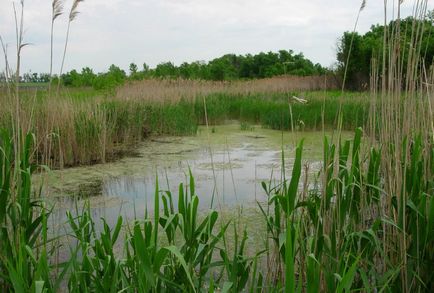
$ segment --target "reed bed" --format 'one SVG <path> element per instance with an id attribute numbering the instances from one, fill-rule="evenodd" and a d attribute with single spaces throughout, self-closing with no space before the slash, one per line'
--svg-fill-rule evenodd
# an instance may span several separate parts
<path id="1" fill-rule="evenodd" d="M 382 56 L 373 59 L 370 94 L 363 107 L 368 107 L 367 116 L 356 123 L 365 123 L 364 128 L 356 127 L 353 140 L 338 139 L 337 144 L 324 137 L 323 166 L 310 185 L 308 167 L 302 164 L 303 140 L 296 148 L 291 175 L 285 173 L 288 162 L 282 152 L 280 181 L 263 182 L 262 187 L 268 198 L 267 202 L 257 203 L 266 232 L 264 247 L 250 254 L 248 246 L 249 231 L 258 227 L 240 226 L 236 219 L 228 222 L 213 205 L 201 218 L 198 209 L 200 195 L 196 194 L 194 177 L 190 171 L 189 182 L 180 185 L 177 195 L 160 189 L 157 177 L 152 212 L 146 210 L 144 218 L 125 223 L 120 216 L 115 226 L 109 227 L 102 218 L 102 229 L 97 229 L 89 207 L 68 212 L 66 248 L 69 256 L 61 263 L 56 256 L 60 250 L 56 237 L 51 238 L 48 220 L 52 211 L 40 199 L 40 189 L 32 188 L 31 174 L 38 169 L 38 149 L 45 140 L 71 136 L 91 157 L 102 151 L 99 147 L 88 150 L 109 136 L 113 145 L 123 138 L 137 139 L 147 127 L 164 131 L 171 127 L 190 131 L 183 120 L 163 120 L 188 116 L 187 122 L 199 111 L 200 99 L 178 98 L 173 102 L 141 102 L 139 98 L 129 99 L 103 98 L 90 101 L 38 99 L 37 95 L 27 100 L 21 99 L 19 90 L 9 93 L 8 108 L 0 123 L 6 128 L 0 134 L 0 289 L 5 292 L 57 292 L 62 289 L 74 292 L 315 292 L 430 292 L 434 291 L 434 175 L 434 120 L 432 107 L 434 100 L 434 67 L 420 63 L 422 30 L 417 20 L 426 17 L 427 0 L 415 0 L 415 20 L 412 35 L 407 37 L 411 48 L 404 62 L 399 34 L 399 26 L 385 32 Z M 263 97 L 236 93 L 226 94 L 208 93 L 200 97 L 209 105 L 211 120 L 243 112 L 248 120 L 261 120 L 264 103 L 282 103 L 293 114 L 296 109 L 288 95 Z M 337 99 L 337 131 L 346 127 L 345 115 L 354 114 L 359 106 L 345 110 L 347 100 L 341 94 Z M 322 97 L 321 117 L 325 128 L 327 100 Z M 47 148 L 64 154 L 67 146 Z M 55 131 L 63 118 L 65 125 Z M 291 126 L 293 130 L 294 115 L 290 114 Z M 49 116 L 38 121 L 39 114 Z M 400 0 L 396 10 L 399 18 Z M 115 250 L 121 244 L 121 251 Z"/>
<path id="2" fill-rule="evenodd" d="M 8 186 L 13 156 L 12 140 L 6 134 L 2 138 L 0 161 L 2 165 L 2 199 L 5 205 L 0 214 L 3 226 L 0 235 L 2 239 L 2 277 L 0 285 L 4 291 L 45 290 L 52 293 L 62 288 L 72 292 L 126 291 L 131 292 L 212 292 L 222 290 L 229 292 L 299 292 L 342 292 L 353 291 L 430 292 L 434 287 L 431 264 L 434 260 L 434 199 L 432 195 L 433 180 L 430 171 L 423 168 L 426 161 L 432 162 L 434 149 L 426 156 L 422 155 L 423 141 L 419 139 L 413 143 L 413 152 L 408 161 L 400 167 L 410 180 L 402 185 L 402 195 L 407 201 L 407 211 L 400 217 L 399 199 L 386 191 L 388 181 L 384 179 L 381 147 L 372 147 L 366 155 L 362 147 L 363 131 L 358 128 L 353 139 L 333 145 L 324 137 L 324 156 L 318 184 L 309 186 L 307 176 L 308 172 L 302 165 L 302 141 L 297 148 L 291 177 L 282 172 L 282 183 L 263 182 L 262 186 L 269 199 L 264 203 L 257 203 L 267 235 L 263 248 L 248 248 L 248 234 L 259 227 L 241 226 L 237 223 L 241 217 L 227 222 L 213 206 L 201 217 L 198 210 L 200 195 L 196 194 L 193 174 L 186 184 L 180 184 L 178 195 L 160 189 L 157 181 L 155 187 L 153 213 L 145 212 L 144 218 L 125 223 L 121 216 L 112 228 L 101 219 L 101 225 L 93 218 L 89 206 L 68 212 L 68 245 L 63 248 L 57 246 L 47 234 L 50 211 L 31 192 L 31 160 L 24 159 L 20 171 L 22 185 Z M 33 136 L 28 135 L 22 158 L 27 158 L 31 152 Z M 69 257 L 63 262 L 56 261 L 55 252 L 67 249 Z M 15 210 L 15 199 L 24 210 Z M 407 274 L 407 282 L 402 281 L 402 273 Z M 400 252 L 401 245 L 405 245 L 404 256 Z M 282 165 L 287 165 L 286 159 L 282 154 Z M 173 202 L 174 196 L 178 197 L 178 205 Z M 408 258 L 406 265 L 403 258 Z"/>
<path id="3" fill-rule="evenodd" d="M 238 120 L 261 125 L 266 128 L 289 130 L 292 122 L 299 130 L 320 129 L 324 125 L 331 128 L 336 122 L 339 105 L 344 104 L 345 129 L 353 129 L 357 126 L 361 126 L 367 118 L 369 99 L 362 93 L 349 94 L 344 98 L 338 96 L 336 91 L 306 91 L 306 83 L 326 77 L 301 77 L 294 80 L 308 80 L 293 88 L 292 79 L 276 78 L 265 80 L 237 82 L 206 82 L 179 80 L 151 80 L 119 88 L 115 94 L 85 89 L 78 90 L 65 88 L 58 96 L 49 95 L 49 90 L 32 91 L 28 89 L 20 90 L 20 121 L 28 121 L 22 130 L 34 132 L 37 138 L 36 151 L 38 159 L 53 168 L 106 162 L 132 150 L 137 143 L 151 135 L 195 135 L 198 125 L 205 124 L 204 102 L 207 104 L 207 113 L 210 124 L 224 123 L 225 120 Z M 6 90 L 2 92 L 0 99 L 4 106 L 0 111 L 0 126 L 6 129 L 12 130 L 12 116 L 16 114 L 10 112 L 14 102 L 7 98 Z M 297 103 L 291 96 L 302 96 L 308 100 L 307 104 Z M 294 88 L 304 88 L 297 92 Z M 292 106 L 292 117 L 289 113 Z"/>
<path id="4" fill-rule="evenodd" d="M 239 95 L 262 94 L 266 95 L 278 93 L 298 92 L 303 91 L 334 90 L 339 89 L 339 81 L 335 76 L 329 75 L 321 76 L 308 76 L 304 77 L 296 76 L 281 76 L 264 79 L 237 81 L 212 81 L 192 80 L 176 79 L 178 80 L 165 79 L 152 79 L 128 83 L 128 85 L 117 89 L 115 97 L 119 99 L 157 101 L 178 101 L 182 99 L 194 99 L 198 97 L 224 93 L 228 95 Z"/>

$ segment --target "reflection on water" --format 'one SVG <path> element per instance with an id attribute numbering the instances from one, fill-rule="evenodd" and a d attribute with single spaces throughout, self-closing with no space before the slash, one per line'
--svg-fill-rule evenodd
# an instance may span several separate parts
<path id="1" fill-rule="evenodd" d="M 281 166 L 281 155 L 282 145 L 285 150 L 286 175 L 290 174 L 293 162 L 294 140 L 288 132 L 284 134 L 278 131 L 260 129 L 253 132 L 241 132 L 238 126 L 223 126 L 217 129 L 217 134 L 212 134 L 211 141 L 205 140 L 203 134 L 192 138 L 165 138 L 147 141 L 138 150 L 139 155 L 108 164 L 75 168 L 53 172 L 49 185 L 56 197 L 48 196 L 56 205 L 53 219 L 56 224 L 64 223 L 66 219 L 65 215 L 67 210 L 81 210 L 84 202 L 89 202 L 92 215 L 96 221 L 104 217 L 109 224 L 114 224 L 119 214 L 128 219 L 143 216 L 146 207 L 151 212 L 154 205 L 155 186 L 157 175 L 160 191 L 170 190 L 175 204 L 178 200 L 178 184 L 182 182 L 186 184 L 189 182 L 188 173 L 190 168 L 195 179 L 196 194 L 200 197 L 200 209 L 205 210 L 211 207 L 217 209 L 239 205 L 247 206 L 255 204 L 256 200 L 265 201 L 265 194 L 260 183 L 264 181 L 280 182 Z M 302 133 L 306 139 L 303 158 L 310 160 L 310 171 L 320 169 L 321 144 L 322 132 Z M 213 147 L 210 153 L 209 141 Z"/>
<path id="2" fill-rule="evenodd" d="M 262 192 L 258 192 L 252 180 L 260 181 L 269 179 L 270 173 L 270 169 L 261 165 L 274 161 L 279 162 L 279 152 L 270 150 L 262 151 L 251 149 L 248 143 L 239 148 L 232 149 L 228 152 L 224 151 L 217 152 L 213 154 L 213 163 L 210 162 L 210 156 L 205 152 L 198 153 L 196 157 L 186 161 L 180 162 L 157 172 L 161 188 L 165 190 L 169 190 L 176 194 L 179 186 L 173 185 L 182 182 L 188 182 L 188 168 L 190 168 L 195 178 L 196 192 L 200 199 L 200 206 L 203 208 L 210 207 L 213 194 L 215 198 L 215 204 L 228 205 L 243 203 L 253 202 L 258 195 L 262 195 Z M 109 196 L 115 196 L 126 199 L 130 202 L 134 202 L 140 206 L 152 206 L 154 198 L 155 182 L 156 175 L 137 179 L 129 177 L 124 177 L 107 180 L 104 184 L 104 193 Z"/>
<path id="3" fill-rule="evenodd" d="M 215 208 L 223 208 L 227 206 L 255 204 L 256 200 L 264 201 L 265 195 L 259 182 L 280 179 L 281 152 L 276 150 L 259 150 L 249 143 L 245 143 L 241 147 L 224 149 L 213 153 L 212 160 L 206 148 L 197 152 L 188 159 L 181 161 L 174 161 L 165 168 L 151 168 L 146 176 L 137 177 L 133 174 L 129 176 L 109 177 L 98 181 L 80 185 L 79 191 L 73 196 L 65 196 L 57 198 L 57 213 L 60 217 L 56 220 L 61 222 L 62 215 L 68 210 L 75 209 L 78 201 L 89 200 L 95 220 L 103 217 L 111 224 L 115 223 L 117 216 L 121 214 L 127 218 L 139 217 L 143 216 L 145 207 L 151 212 L 154 204 L 155 189 L 157 174 L 160 190 L 164 191 L 171 190 L 175 206 L 178 201 L 178 184 L 182 182 L 188 187 L 189 177 L 188 173 L 189 167 L 194 175 L 196 194 L 200 197 L 200 209 Z M 271 178 L 272 174 L 276 174 L 277 178 Z"/>

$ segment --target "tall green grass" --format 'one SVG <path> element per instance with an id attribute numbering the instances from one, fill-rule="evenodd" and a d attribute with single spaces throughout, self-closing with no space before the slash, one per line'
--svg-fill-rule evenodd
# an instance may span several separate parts
<path id="1" fill-rule="evenodd" d="M 210 124 L 218 124 L 222 122 L 226 119 L 232 119 L 259 124 L 267 128 L 282 130 L 291 130 L 291 120 L 299 130 L 320 130 L 324 127 L 331 128 L 337 123 L 337 119 L 340 107 L 342 108 L 343 120 L 343 128 L 351 131 L 357 127 L 365 125 L 369 116 L 369 100 L 363 93 L 351 94 L 344 98 L 340 97 L 336 97 L 334 92 L 320 93 L 316 92 L 308 93 L 302 93 L 309 102 L 306 104 L 301 104 L 292 99 L 293 95 L 299 95 L 300 93 L 274 94 L 267 96 L 255 94 L 245 95 L 212 95 L 206 97 L 208 119 Z M 196 114 L 197 117 L 204 117 L 202 101 L 198 99 L 195 104 Z M 292 117 L 291 119 L 290 107 L 292 110 Z M 199 123 L 205 123 L 199 119 Z"/>
<path id="2" fill-rule="evenodd" d="M 315 92 L 261 95 L 257 94 L 233 95 L 226 93 L 214 94 L 194 99 L 186 99 L 182 98 L 175 102 L 161 102 L 141 100 L 116 99 L 96 95 L 94 91 L 88 92 L 89 98 L 84 97 L 84 92 L 74 91 L 55 98 L 46 97 L 43 93 L 22 93 L 20 104 L 20 121 L 28 121 L 23 127 L 23 131 L 35 133 L 37 139 L 35 146 L 38 160 L 54 168 L 68 166 L 90 164 L 112 160 L 120 154 L 130 151 L 140 141 L 152 135 L 194 135 L 199 125 L 205 125 L 204 99 L 207 105 L 208 124 L 214 125 L 224 123 L 227 119 L 263 125 L 261 127 L 283 130 L 290 130 L 292 125 L 299 130 L 318 130 L 324 127 L 331 128 L 335 125 L 340 107 L 343 113 L 343 127 L 350 130 L 365 124 L 369 116 L 369 100 L 362 94 L 352 94 L 344 98 L 336 97 L 335 92 Z M 0 110 L 0 126 L 12 132 L 13 126 L 13 114 L 6 107 Z M 292 95 L 301 95 L 308 100 L 308 104 L 300 104 L 292 99 Z M 5 105 L 14 106 L 5 99 Z"/>
<path id="3" fill-rule="evenodd" d="M 47 290 L 54 292 L 60 290 L 62 279 L 65 275 L 66 270 L 61 268 L 57 276 L 53 276 L 53 268 L 50 260 L 54 255 L 52 243 L 54 239 L 48 237 L 48 220 L 50 212 L 39 198 L 38 192 L 34 192 L 31 181 L 31 176 L 35 169 L 30 159 L 34 138 L 30 133 L 25 137 L 23 146 L 19 155 L 15 156 L 12 137 L 2 131 L 0 137 L 0 259 L 0 289 L 4 292 L 43 292 Z"/>
<path id="4" fill-rule="evenodd" d="M 93 101 L 59 100 L 49 109 L 38 96 L 30 97 L 28 109 L 17 84 L 15 92 L 10 91 L 0 124 L 6 128 L 0 136 L 0 286 L 2 292 L 56 292 L 67 289 L 72 292 L 195 292 L 202 291 L 241 292 L 319 292 L 430 292 L 434 291 L 432 268 L 434 261 L 434 154 L 432 105 L 434 77 L 433 68 L 420 63 L 422 29 L 416 20 L 409 41 L 414 49 L 407 57 L 407 69 L 402 68 L 403 61 L 400 51 L 399 26 L 390 32 L 385 30 L 381 67 L 373 68 L 369 105 L 364 100 L 348 99 L 339 96 L 334 99 L 309 99 L 309 105 L 292 103 L 290 95 L 262 96 L 213 95 L 194 101 L 180 99 L 171 103 L 120 101 L 103 98 Z M 40 160 L 55 165 L 76 164 L 104 160 L 116 144 L 125 144 L 139 140 L 149 133 L 174 134 L 193 133 L 204 114 L 200 102 L 207 102 L 211 124 L 235 118 L 278 129 L 291 129 L 295 126 L 312 127 L 334 125 L 337 111 L 338 129 L 355 127 L 368 121 L 369 145 L 361 127 L 355 130 L 354 139 L 332 143 L 324 137 L 323 166 L 314 185 L 310 184 L 307 167 L 303 170 L 302 141 L 297 148 L 290 178 L 285 172 L 288 161 L 283 155 L 281 180 L 261 184 L 267 196 L 266 203 L 258 203 L 266 233 L 265 245 L 250 252 L 248 239 L 251 227 L 244 227 L 224 220 L 219 211 L 210 210 L 201 215 L 198 210 L 199 200 L 191 172 L 189 185 L 179 185 L 177 206 L 170 192 L 160 190 L 157 179 L 152 213 L 147 211 L 142 219 L 125 222 L 119 217 L 116 225 L 111 227 L 101 218 L 102 228 L 98 229 L 90 208 L 68 212 L 67 233 L 62 240 L 52 233 L 49 223 L 51 212 L 40 199 L 40 193 L 32 185 L 31 174 L 40 167 L 32 163 Z M 416 0 L 415 15 L 424 18 L 427 1 Z M 23 35 L 20 29 L 17 46 L 21 48 Z M 57 257 L 66 250 L 65 260 Z M 321 123 L 315 114 L 320 111 Z"/>
<path id="5" fill-rule="evenodd" d="M 402 186 L 403 195 L 407 198 L 407 211 L 402 215 L 397 197 L 387 192 L 381 169 L 381 148 L 372 147 L 365 156 L 362 146 L 362 129 L 358 128 L 353 139 L 332 145 L 325 136 L 323 165 L 317 185 L 307 185 L 302 164 L 302 142 L 297 147 L 291 175 L 288 179 L 284 173 L 280 183 L 264 182 L 262 186 L 269 199 L 264 203 L 258 203 L 269 242 L 265 247 L 248 247 L 248 239 L 252 226 L 239 231 L 239 226 L 221 219 L 219 211 L 211 210 L 201 214 L 198 209 L 200 196 L 196 194 L 194 178 L 191 172 L 188 186 L 179 184 L 177 205 L 171 192 L 160 190 L 157 180 L 152 214 L 146 211 L 144 218 L 125 223 L 120 216 L 115 226 L 109 227 L 103 218 L 99 229 L 88 206 L 76 212 L 68 212 L 69 237 L 68 258 L 62 262 L 56 261 L 55 252 L 66 248 L 57 245 L 48 230 L 50 213 L 31 191 L 31 173 L 33 169 L 28 158 L 33 136 L 27 136 L 20 163 L 15 165 L 11 138 L 6 135 L 2 136 L 0 149 L 1 177 L 1 258 L 0 271 L 2 291 L 21 291 L 56 292 L 62 286 L 73 292 L 129 291 L 134 292 L 194 292 L 211 290 L 219 287 L 231 292 L 287 291 L 292 292 L 404 291 L 400 274 L 402 263 L 397 262 L 394 242 L 389 240 L 405 235 L 407 239 L 406 253 L 410 261 L 404 266 L 412 282 L 404 285 L 412 290 L 431 291 L 434 287 L 431 265 L 434 261 L 434 198 L 432 191 L 434 180 L 424 172 L 432 172 L 423 168 L 424 160 L 433 160 L 434 146 L 428 156 L 422 156 L 422 140 L 415 138 L 410 159 L 401 167 L 408 179 Z M 392 202 L 389 210 L 384 208 L 388 200 Z M 288 164 L 282 154 L 282 165 Z"/>

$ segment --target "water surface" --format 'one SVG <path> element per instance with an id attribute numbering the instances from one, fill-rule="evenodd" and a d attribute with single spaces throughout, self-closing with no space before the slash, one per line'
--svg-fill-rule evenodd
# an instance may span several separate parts
<path id="1" fill-rule="evenodd" d="M 285 171 L 289 179 L 292 167 L 296 144 L 304 137 L 303 163 L 308 168 L 311 181 L 321 166 L 323 132 L 290 133 L 255 127 L 253 131 L 242 131 L 239 124 L 234 123 L 210 128 L 200 127 L 197 135 L 192 137 L 155 137 L 140 144 L 135 155 L 110 163 L 55 171 L 43 176 L 47 184 L 44 194 L 48 200 L 56 204 L 54 221 L 63 222 L 66 211 L 81 207 L 84 202 L 89 202 L 95 220 L 104 217 L 110 223 L 114 223 L 120 214 L 127 218 L 142 217 L 146 207 L 152 212 L 157 177 L 160 191 L 171 190 L 176 205 L 178 194 L 178 184 L 183 182 L 188 186 L 188 172 L 191 171 L 195 179 L 196 192 L 200 199 L 200 209 L 205 210 L 211 208 L 223 210 L 241 205 L 245 207 L 254 206 L 257 201 L 264 201 L 266 197 L 260 183 L 264 181 L 279 181 L 281 177 L 282 155 L 283 149 L 285 161 Z"/>

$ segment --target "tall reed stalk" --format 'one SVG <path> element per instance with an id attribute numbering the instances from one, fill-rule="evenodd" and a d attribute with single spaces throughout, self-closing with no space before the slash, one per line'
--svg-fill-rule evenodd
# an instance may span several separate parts
<path id="1" fill-rule="evenodd" d="M 53 68 L 53 52 L 54 32 L 54 24 L 56 19 L 63 14 L 63 4 L 64 6 L 63 0 L 53 0 L 52 3 L 51 27 L 50 34 L 50 64 L 49 75 L 50 79 L 49 84 L 49 95 L 51 95 L 51 91 Z"/>
<path id="2" fill-rule="evenodd" d="M 430 292 L 434 290 L 432 267 L 434 260 L 434 166 L 433 100 L 434 66 L 420 63 L 424 22 L 428 0 L 416 0 L 409 46 L 403 46 L 399 17 L 401 1 L 397 3 L 397 20 L 384 29 L 385 40 L 382 55 L 373 60 L 369 111 L 368 128 L 357 127 L 351 140 L 323 138 L 323 167 L 312 182 L 307 167 L 302 159 L 303 140 L 297 145 L 293 161 L 286 159 L 282 150 L 281 180 L 261 183 L 267 200 L 257 203 L 263 220 L 266 237 L 264 247 L 255 247 L 253 254 L 248 248 L 249 226 L 241 232 L 236 222 L 233 232 L 229 229 L 231 222 L 222 220 L 221 211 L 211 210 L 201 212 L 194 178 L 190 170 L 188 184 L 179 184 L 177 202 L 171 192 L 161 190 L 156 179 L 153 211 L 146 209 L 143 218 L 125 222 L 121 216 L 112 228 L 101 218 L 101 230 L 93 218 L 90 206 L 68 212 L 67 259 L 63 263 L 54 257 L 62 250 L 51 236 L 48 222 L 51 212 L 32 186 L 32 172 L 41 167 L 34 165 L 35 136 L 27 132 L 20 118 L 26 117 L 21 108 L 21 93 L 18 86 L 21 49 L 25 46 L 22 38 L 24 0 L 19 14 L 15 9 L 17 33 L 17 66 L 15 74 L 16 91 L 10 91 L 10 131 L 0 131 L 0 289 L 5 292 L 57 292 L 62 289 L 74 292 L 215 292 L 219 286 L 222 292 L 303 292 L 347 292 L 352 291 L 375 292 Z M 170 126 L 194 133 L 196 124 L 185 123 L 198 118 L 192 102 L 181 99 L 176 103 L 144 104 L 134 101 L 110 100 L 90 106 L 79 102 L 76 110 L 48 115 L 74 116 L 64 128 L 58 125 L 59 138 L 68 128 L 75 146 L 63 151 L 75 153 L 73 157 L 86 162 L 105 156 L 100 150 L 83 152 L 97 145 L 106 148 L 111 140 L 142 137 L 146 127 L 143 123 L 144 117 L 151 127 L 164 133 Z M 206 113 L 206 121 L 236 110 L 219 104 L 217 100 L 207 99 L 204 111 L 200 102 L 198 116 Z M 266 116 L 272 116 L 276 107 L 268 101 L 252 99 L 258 109 L 267 104 L 271 109 Z M 292 121 L 295 105 L 288 110 L 285 97 L 282 105 Z M 254 106 L 247 104 L 251 117 L 259 118 Z M 292 124 L 279 113 L 281 126 L 285 119 L 289 130 Z M 290 163 L 292 170 L 289 178 L 285 169 Z M 321 107 L 323 126 L 327 112 Z M 232 104 L 240 106 L 246 101 L 239 99 Z M 338 128 L 342 125 L 344 116 L 340 114 Z"/>
<path id="3" fill-rule="evenodd" d="M 386 246 L 385 250 L 394 264 L 400 267 L 400 289 L 405 292 L 410 292 L 417 288 L 423 270 L 421 261 L 428 247 L 419 245 L 419 241 L 423 235 L 420 216 L 415 214 L 415 206 L 421 209 L 429 208 L 429 204 L 419 180 L 429 183 L 432 179 L 431 157 L 433 130 L 431 126 L 433 119 L 431 106 L 434 95 L 431 87 L 425 85 L 433 84 L 432 75 L 424 73 L 431 71 L 432 64 L 421 64 L 421 41 L 423 37 L 423 27 L 427 12 L 427 1 L 415 1 L 413 13 L 413 22 L 410 36 L 405 36 L 406 43 L 402 44 L 401 24 L 399 20 L 400 14 L 400 2 L 397 8 L 397 18 L 393 26 L 384 32 L 387 42 L 383 50 L 383 62 L 381 74 L 381 90 L 379 94 L 371 93 L 377 96 L 377 110 L 371 114 L 379 116 L 375 118 L 380 124 L 375 129 L 371 129 L 371 133 L 378 133 L 380 146 L 384 149 L 382 153 L 381 170 L 385 177 L 385 192 L 391 196 L 384 203 L 384 212 L 397 225 L 386 227 L 388 243 L 397 245 Z M 424 158 L 419 167 L 415 166 L 413 161 Z M 433 194 L 428 189 L 426 194 Z M 387 23 L 387 13 L 384 17 Z"/>
<path id="4" fill-rule="evenodd" d="M 66 36 L 62 58 L 57 87 L 57 92 L 56 96 L 59 96 L 60 85 L 61 81 L 61 77 L 63 72 L 65 59 L 67 50 L 68 42 L 69 44 L 70 27 L 73 20 L 75 20 L 79 13 L 78 9 L 79 3 L 85 1 L 83 0 L 73 0 L 73 1 L 69 14 L 67 27 Z"/>

